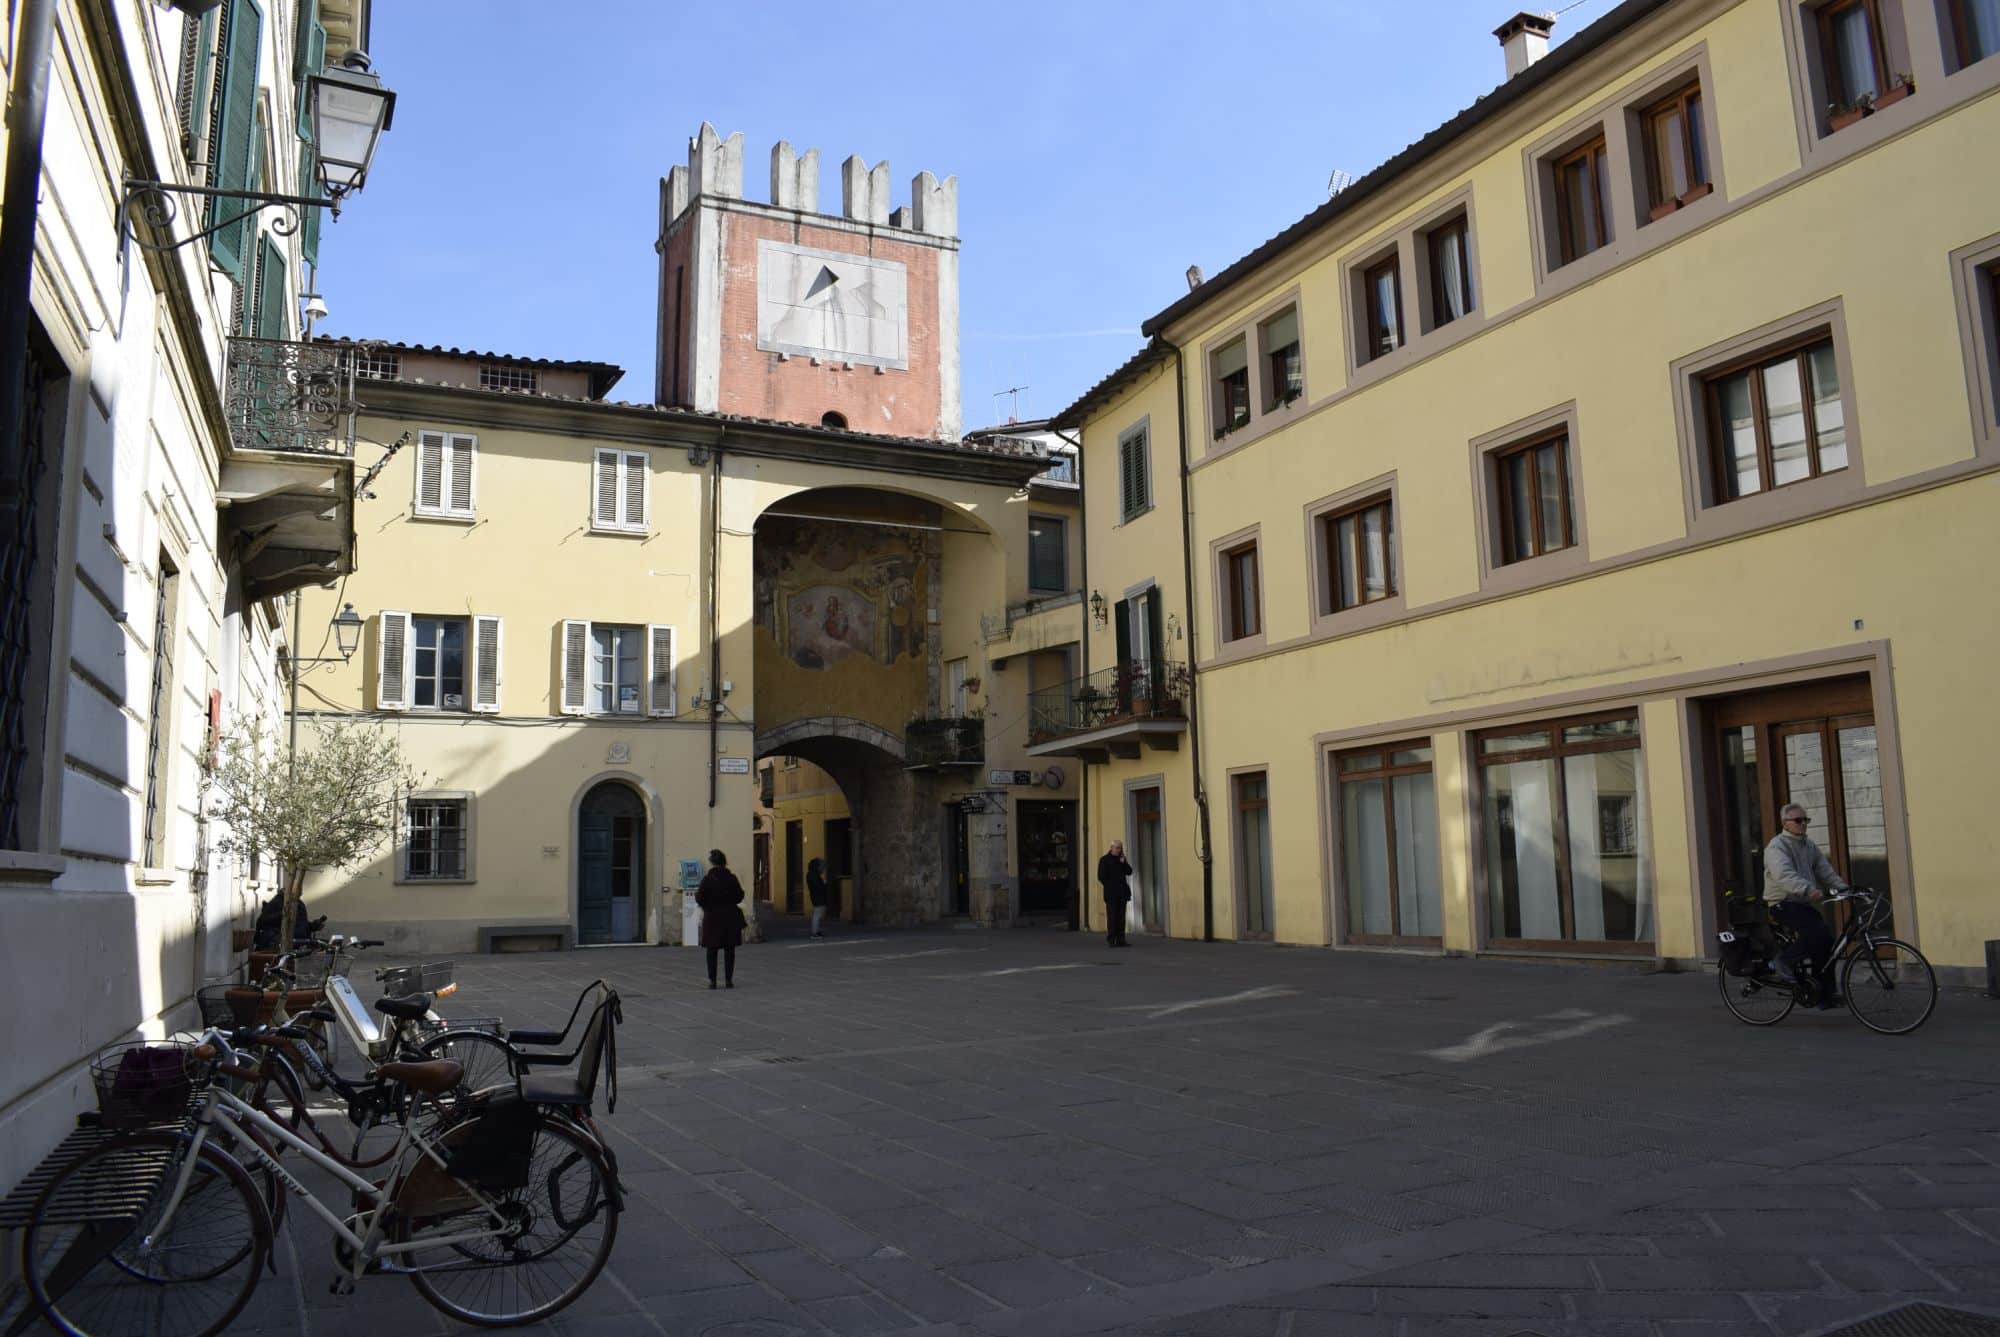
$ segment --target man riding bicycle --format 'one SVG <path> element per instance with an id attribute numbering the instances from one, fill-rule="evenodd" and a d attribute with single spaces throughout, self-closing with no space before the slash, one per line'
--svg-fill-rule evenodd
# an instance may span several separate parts
<path id="1" fill-rule="evenodd" d="M 1817 905 L 1828 891 L 1847 891 L 1848 885 L 1807 835 L 1811 820 L 1803 806 L 1792 802 L 1780 809 L 1781 831 L 1766 845 L 1764 896 L 1774 921 L 1791 931 L 1793 939 L 1782 955 L 1783 966 L 1796 979 L 1803 979 L 1808 965 L 1817 983 L 1819 1008 L 1829 1010 L 1844 1002 L 1836 992 L 1831 971 L 1833 939 Z"/>

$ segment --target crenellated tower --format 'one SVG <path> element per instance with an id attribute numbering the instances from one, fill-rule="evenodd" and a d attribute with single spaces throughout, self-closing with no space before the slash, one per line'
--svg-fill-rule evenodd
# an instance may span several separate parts
<path id="1" fill-rule="evenodd" d="M 723 138 L 706 122 L 690 141 L 686 166 L 675 166 L 661 182 L 656 400 L 661 404 L 876 433 L 956 441 L 961 430 L 958 300 L 957 180 L 917 173 L 908 205 L 892 206 L 889 165 L 851 156 L 841 164 L 841 215 L 819 213 L 819 152 L 780 142 L 771 150 L 769 203 L 744 198 L 742 134 Z"/>

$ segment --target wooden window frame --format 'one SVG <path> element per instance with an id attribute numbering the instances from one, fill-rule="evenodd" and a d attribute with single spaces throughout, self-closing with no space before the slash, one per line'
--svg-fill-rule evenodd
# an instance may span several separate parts
<path id="1" fill-rule="evenodd" d="M 1855 467 L 1850 446 L 1848 463 L 1837 469 L 1821 470 L 1820 445 L 1814 402 L 1809 354 L 1823 345 L 1835 356 L 1836 374 L 1843 374 L 1831 328 L 1813 331 L 1713 368 L 1705 369 L 1701 376 L 1702 406 L 1708 429 L 1710 482 L 1716 505 L 1725 505 L 1817 480 Z M 1781 484 L 1776 482 L 1762 372 L 1790 360 L 1798 362 L 1809 471 L 1806 477 Z M 1760 485 L 1755 491 L 1732 495 L 1725 448 L 1726 428 L 1722 421 L 1718 387 L 1722 381 L 1747 373 L 1751 393 Z"/>
<path id="2" fill-rule="evenodd" d="M 1477 311 L 1476 292 L 1473 286 L 1471 231 L 1469 215 L 1460 212 L 1423 232 L 1425 263 L 1428 269 L 1431 330 L 1439 329 L 1458 320 L 1468 318 Z M 1439 263 L 1439 242 L 1449 238 L 1454 239 L 1460 253 L 1460 296 L 1465 309 L 1464 316 L 1453 316 L 1445 302 L 1446 282 Z"/>
<path id="3" fill-rule="evenodd" d="M 1363 363 L 1374 362 L 1390 356 L 1407 346 L 1404 318 L 1399 252 L 1399 247 L 1360 269 L 1363 295 L 1363 328 L 1360 333 L 1359 346 Z M 1384 326 L 1377 279 L 1385 274 L 1390 279 L 1393 323 L 1390 333 L 1392 347 L 1380 348 L 1376 342 L 1377 333 Z"/>
<path id="4" fill-rule="evenodd" d="M 1433 738 L 1426 737 L 1341 749 L 1330 754 L 1327 763 L 1331 771 L 1334 811 L 1331 818 L 1338 832 L 1338 848 L 1344 852 L 1348 836 L 1344 823 L 1345 808 L 1340 788 L 1345 784 L 1381 780 L 1387 785 L 1397 778 L 1420 774 L 1432 775 L 1434 805 L 1436 797 L 1436 752 Z M 1443 946 L 1443 935 L 1403 934 L 1400 919 L 1400 871 L 1397 864 L 1394 803 L 1385 803 L 1385 835 L 1389 872 L 1389 898 L 1392 932 L 1386 935 L 1356 932 L 1351 925 L 1343 853 L 1335 865 L 1336 894 L 1341 926 L 1340 942 L 1360 946 Z M 1348 772 L 1340 768 L 1342 759 L 1379 753 L 1384 764 L 1368 770 Z M 1420 763 L 1393 764 L 1392 757 L 1398 752 L 1420 750 L 1430 753 L 1430 759 Z"/>
<path id="5" fill-rule="evenodd" d="M 1567 777 L 1563 760 L 1573 756 L 1624 751 L 1640 752 L 1640 772 L 1643 776 L 1645 743 L 1642 714 L 1637 705 L 1551 719 L 1532 719 L 1479 730 L 1468 736 L 1468 767 L 1474 783 L 1472 808 L 1478 824 L 1474 844 L 1479 893 L 1476 917 L 1481 942 L 1488 947 L 1529 952 L 1655 955 L 1660 932 L 1658 886 L 1653 889 L 1654 937 L 1641 940 L 1575 939 L 1574 889 L 1571 875 Z M 1552 760 L 1555 789 L 1551 804 L 1559 912 L 1564 936 L 1556 939 L 1503 938 L 1491 931 L 1492 898 L 1498 893 L 1489 880 L 1486 822 L 1488 764 Z M 1616 738 L 1566 744 L 1562 735 L 1569 728 L 1626 719 L 1634 722 L 1632 734 Z M 1534 732 L 1547 732 L 1550 741 L 1544 746 L 1488 755 L 1483 750 L 1486 740 Z M 1650 858 L 1651 848 L 1642 840 L 1636 858 Z"/>
<path id="6" fill-rule="evenodd" d="M 410 661 L 406 679 L 407 697 L 405 709 L 413 714 L 471 714 L 477 665 L 473 618 L 469 615 L 430 615 L 412 613 L 409 618 L 405 653 Z M 462 664 L 460 683 L 462 705 L 449 707 L 442 703 L 444 678 L 440 672 L 432 675 L 437 681 L 436 701 L 429 705 L 418 705 L 414 699 L 419 678 L 415 665 L 420 648 L 418 641 L 419 624 L 424 622 L 436 624 L 458 623 L 463 629 Z M 433 653 L 442 655 L 439 648 Z"/>
<path id="7" fill-rule="evenodd" d="M 1941 35 L 1949 45 L 1949 50 L 1956 62 L 1951 72 L 1956 73 L 2000 54 L 2000 48 L 1981 54 L 1975 53 L 1971 45 L 1972 26 L 1967 7 L 1967 0 L 1945 0 L 1943 18 L 1949 31 Z"/>
<path id="8" fill-rule="evenodd" d="M 1596 133 L 1583 142 L 1550 159 L 1556 220 L 1557 266 L 1566 266 L 1610 246 L 1613 242 L 1611 201 L 1608 192 L 1613 189 L 1608 137 L 1601 127 Z M 1571 212 L 1567 206 L 1564 183 L 1567 170 L 1580 162 L 1585 164 L 1584 178 L 1591 190 L 1600 242 L 1587 249 L 1579 249 L 1579 239 L 1572 235 Z"/>
<path id="9" fill-rule="evenodd" d="M 1395 557 L 1396 535 L 1394 496 L 1387 491 L 1328 511 L 1316 517 L 1322 536 L 1321 543 L 1322 563 L 1325 569 L 1325 615 L 1336 615 L 1391 601 L 1401 594 Z M 1351 604 L 1341 603 L 1341 555 L 1338 550 L 1338 525 L 1342 520 L 1359 517 L 1378 509 L 1384 512 L 1384 592 L 1371 598 L 1366 591 L 1365 559 L 1361 551 L 1363 527 L 1356 524 L 1353 555 L 1357 573 L 1357 601 Z"/>
<path id="10" fill-rule="evenodd" d="M 1880 0 L 1830 0 L 1813 11 L 1813 20 L 1822 74 L 1831 107 L 1840 108 L 1854 106 L 1859 95 L 1841 84 L 1841 65 L 1834 35 L 1833 16 L 1860 7 L 1868 20 L 1871 61 L 1877 84 L 1872 105 L 1886 105 L 1885 99 L 1892 101 L 1901 98 L 1888 99 L 1894 73 L 1887 45 L 1887 35 Z"/>
<path id="11" fill-rule="evenodd" d="M 1708 164 L 1711 156 L 1705 137 L 1703 108 L 1707 97 L 1698 76 L 1644 107 L 1638 114 L 1649 221 L 1656 221 L 1712 193 Z M 1668 117 L 1679 119 L 1682 138 L 1682 166 L 1689 184 L 1685 191 L 1670 195 L 1671 178 L 1660 158 L 1660 145 L 1654 126 Z"/>
<path id="12" fill-rule="evenodd" d="M 1953 251 L 1950 257 L 1956 313 L 1968 395 L 1969 415 L 1976 455 L 1983 459 L 2000 458 L 2000 231 Z"/>
<path id="13" fill-rule="evenodd" d="M 1254 417 L 1250 367 L 1252 352 L 1249 338 L 1246 331 L 1223 340 L 1210 354 L 1210 386 L 1214 394 L 1213 439 L 1218 441 L 1249 426 Z M 1223 356 L 1240 345 L 1245 365 L 1235 371 L 1224 374 L 1215 369 Z M 1240 389 L 1240 415 L 1233 405 L 1234 391 Z"/>
<path id="14" fill-rule="evenodd" d="M 1118 461 L 1120 524 L 1128 523 L 1153 509 L 1153 496 L 1150 450 L 1150 425 L 1148 419 L 1128 428 L 1118 435 Z M 1128 485 L 1133 481 L 1126 468 L 1127 451 L 1133 451 L 1140 463 L 1136 474 L 1144 495 L 1134 496 Z"/>
<path id="15" fill-rule="evenodd" d="M 1277 413 L 1305 397 L 1303 339 L 1299 310 L 1295 303 L 1257 321 L 1257 347 L 1264 375 L 1263 413 Z M 1271 326 L 1288 314 L 1292 315 L 1294 324 L 1293 339 L 1287 344 L 1272 347 L 1268 342 Z M 1297 379 L 1297 390 L 1291 389 L 1290 381 Z"/>
<path id="16" fill-rule="evenodd" d="M 1259 541 L 1253 537 L 1222 550 L 1217 556 L 1220 563 L 1222 616 L 1220 622 L 1225 644 L 1263 636 L 1261 568 Z M 1246 600 L 1241 578 L 1245 562 L 1249 565 L 1249 596 Z"/>
<path id="17" fill-rule="evenodd" d="M 1578 542 L 1574 510 L 1574 487 L 1569 464 L 1571 442 L 1568 429 L 1564 426 L 1488 453 L 1494 472 L 1494 493 L 1498 547 L 1494 558 L 1498 566 L 1514 566 L 1574 548 Z M 1562 493 L 1562 542 L 1551 546 L 1540 532 L 1543 515 L 1539 469 L 1529 467 L 1530 509 L 1536 532 L 1530 553 L 1514 557 L 1513 507 L 1509 503 L 1512 497 L 1506 466 L 1512 458 L 1551 447 L 1555 448 Z"/>

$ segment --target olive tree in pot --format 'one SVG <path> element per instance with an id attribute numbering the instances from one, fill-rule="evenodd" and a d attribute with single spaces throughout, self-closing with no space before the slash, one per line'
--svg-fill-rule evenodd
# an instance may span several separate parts
<path id="1" fill-rule="evenodd" d="M 225 829 L 217 848 L 237 858 L 254 853 L 275 860 L 282 871 L 284 902 L 279 944 L 291 944 L 304 880 L 312 870 L 348 867 L 363 861 L 394 833 L 400 823 L 403 797 L 424 782 L 422 776 L 408 765 L 395 736 L 367 724 L 321 720 L 312 726 L 311 735 L 292 756 L 258 722 L 228 740 L 206 773 L 207 815 Z"/>

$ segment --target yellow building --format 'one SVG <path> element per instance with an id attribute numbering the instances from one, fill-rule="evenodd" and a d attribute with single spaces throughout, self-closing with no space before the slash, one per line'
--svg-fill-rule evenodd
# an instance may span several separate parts
<path id="1" fill-rule="evenodd" d="M 1896 928 L 1944 967 L 1971 968 L 2000 927 L 1989 886 L 1995 847 L 1978 796 L 2000 723 L 1977 682 L 2000 648 L 1977 575 L 1998 559 L 2000 178 L 1985 168 L 2000 137 L 2000 60 L 1972 5 L 1909 1 L 1631 0 L 1551 50 L 1547 20 L 1523 14 L 1500 30 L 1510 77 L 1494 91 L 1144 323 L 1150 344 L 1055 420 L 1081 429 L 1088 541 L 1086 683 L 1037 700 L 1035 753 L 1086 761 L 1086 848 L 1123 838 L 1137 868 L 1143 926 L 1173 934 L 1453 953 L 1558 953 L 1687 961 L 1711 957 L 1723 891 L 1755 887 L 1780 804 L 1805 804 L 1815 838 L 1853 880 L 1892 891 Z"/>

